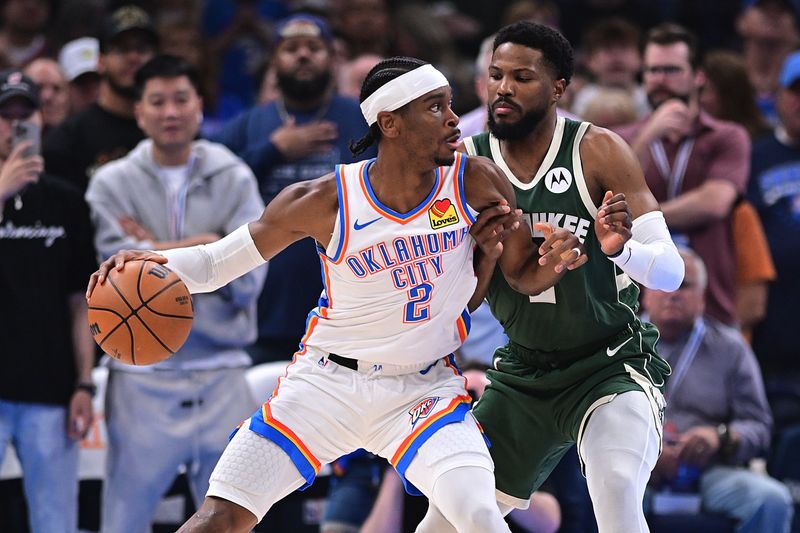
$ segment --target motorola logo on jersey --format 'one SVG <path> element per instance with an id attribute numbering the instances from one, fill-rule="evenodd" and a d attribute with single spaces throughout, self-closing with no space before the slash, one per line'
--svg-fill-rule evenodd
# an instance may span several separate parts
<path id="1" fill-rule="evenodd" d="M 432 229 L 437 229 L 459 223 L 459 219 L 455 207 L 449 199 L 445 198 L 446 199 L 437 200 L 428 211 L 428 213 Z"/>
<path id="2" fill-rule="evenodd" d="M 550 170 L 545 176 L 544 180 L 546 188 L 551 192 L 555 194 L 560 194 L 568 190 L 572 184 L 573 178 L 569 170 L 563 167 L 558 167 Z"/>

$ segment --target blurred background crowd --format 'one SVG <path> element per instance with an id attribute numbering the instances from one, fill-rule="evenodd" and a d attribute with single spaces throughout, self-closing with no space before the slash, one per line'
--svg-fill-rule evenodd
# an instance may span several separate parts
<path id="1" fill-rule="evenodd" d="M 41 153 L 46 174 L 67 182 L 81 197 L 69 220 L 85 217 L 84 233 L 99 260 L 122 248 L 163 248 L 212 242 L 253 217 L 287 185 L 331 172 L 336 164 L 354 161 L 347 144 L 367 131 L 358 107 L 361 82 L 382 57 L 409 55 L 433 63 L 450 81 L 464 137 L 486 130 L 486 81 L 494 33 L 504 25 L 526 19 L 560 29 L 575 48 L 575 74 L 559 106 L 560 114 L 617 131 L 634 149 L 676 241 L 696 251 L 702 292 L 685 286 L 668 302 L 645 300 L 651 320 L 674 335 L 663 342 L 673 368 L 692 365 L 680 340 L 692 332 L 669 327 L 705 318 L 737 338 L 718 347 L 719 360 L 701 372 L 709 381 L 682 378 L 667 395 L 681 413 L 694 413 L 691 424 L 717 431 L 716 452 L 681 464 L 658 464 L 646 503 L 653 531 L 746 531 L 746 517 L 721 510 L 703 495 L 704 472 L 721 465 L 749 471 L 742 501 L 759 501 L 757 512 L 790 515 L 800 497 L 800 352 L 795 334 L 800 287 L 800 0 L 523 0 L 511 1 L 311 0 L 1 0 L 0 5 L 0 122 L 17 120 L 14 96 L 42 114 Z M 117 492 L 82 481 L 78 519 L 82 530 L 100 530 L 99 512 L 130 525 L 126 512 L 155 523 L 156 507 L 166 494 L 187 494 L 179 515 L 192 512 L 227 434 L 211 445 L 196 435 L 211 431 L 208 417 L 231 428 L 265 397 L 302 338 L 307 311 L 316 305 L 322 287 L 314 243 L 304 241 L 294 244 L 249 279 L 197 304 L 198 322 L 185 349 L 169 362 L 143 370 L 111 364 L 107 398 L 94 409 L 108 426 L 110 477 L 121 480 Z M 423 501 L 403 496 L 399 481 L 382 461 L 361 452 L 337 462 L 315 490 L 280 502 L 257 531 L 411 531 L 426 509 Z M 95 392 L 83 369 L 70 368 L 55 378 L 69 390 L 60 396 L 24 396 L 20 384 L 47 390 L 49 377 L 31 378 L 53 353 L 38 358 L 12 339 L 19 273 L 36 259 L 9 246 L 24 238 L 21 230 L 44 222 L 23 215 L 32 205 L 30 189 L 11 187 L 0 172 L 0 300 L 0 375 L 0 422 L 14 402 L 75 406 L 74 394 Z M 512 514 L 515 531 L 591 531 L 595 529 L 590 500 L 573 452 L 535 496 L 531 512 Z M 458 355 L 477 397 L 494 349 L 505 342 L 501 328 L 484 307 L 474 314 L 472 335 Z M 29 487 L 14 479 L 0 481 L 0 532 L 33 531 L 34 476 Z M 155 419 L 163 406 L 149 401 L 141 376 L 169 376 L 163 386 L 186 393 L 174 418 Z M 152 478 L 139 475 L 135 457 L 179 448 Z M 24 471 L 33 472 L 43 457 L 23 458 L 24 440 L 1 422 L 0 437 L 15 445 Z M 232 400 L 222 390 L 243 377 L 259 381 L 254 398 Z M 688 56 L 653 55 L 647 44 L 687 43 Z M 148 433 L 178 420 L 193 421 L 180 439 Z M 15 162 L 9 134 L 0 123 L 2 166 Z M 725 449 L 727 433 L 738 427 L 744 453 Z M 204 413 L 211 401 L 231 405 L 229 413 Z M 143 531 L 138 527 L 107 524 L 106 533 Z M 186 87 L 160 87 L 153 82 L 186 78 Z M 38 87 L 37 95 L 18 88 L 27 78 Z M 769 476 L 781 483 L 747 491 Z M 143 420 L 122 408 L 132 401 Z M 59 343 L 74 342 L 68 327 Z M 146 493 L 141 506 L 128 504 Z"/>

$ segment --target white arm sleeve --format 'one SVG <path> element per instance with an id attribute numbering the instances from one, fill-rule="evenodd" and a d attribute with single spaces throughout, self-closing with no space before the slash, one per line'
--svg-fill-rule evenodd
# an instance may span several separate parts
<path id="1" fill-rule="evenodd" d="M 653 211 L 643 214 L 634 220 L 632 226 L 632 239 L 627 242 L 619 255 L 609 259 L 617 265 L 634 280 L 649 288 L 671 292 L 679 288 L 684 276 L 684 263 L 670 236 L 662 211 Z"/>
<path id="2" fill-rule="evenodd" d="M 179 275 L 191 293 L 213 292 L 233 280 L 266 263 L 254 243 L 247 224 L 245 224 L 221 239 L 213 243 L 184 248 L 179 248 L 154 252 L 169 258 L 167 266 Z"/>

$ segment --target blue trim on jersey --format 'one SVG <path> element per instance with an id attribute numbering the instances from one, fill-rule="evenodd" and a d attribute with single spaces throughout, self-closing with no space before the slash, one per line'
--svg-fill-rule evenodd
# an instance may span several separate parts
<path id="1" fill-rule="evenodd" d="M 329 258 L 334 262 L 338 262 L 343 252 L 343 248 L 346 238 L 346 233 L 348 230 L 345 218 L 345 203 L 344 192 L 342 186 L 342 181 L 345 179 L 342 164 L 335 166 L 335 175 L 337 187 L 337 194 L 339 205 L 339 240 L 337 249 L 333 256 Z M 323 249 L 323 254 L 327 255 Z M 324 281 L 324 274 L 323 276 L 323 283 Z"/>
<path id="2" fill-rule="evenodd" d="M 447 356 L 446 357 L 451 365 L 454 367 L 457 372 L 459 376 L 462 375 L 462 372 L 456 361 L 456 359 L 455 354 L 452 353 Z"/>
<path id="3" fill-rule="evenodd" d="M 320 304 L 324 301 L 326 305 L 319 305 L 321 306 L 310 310 L 306 317 L 303 334 L 300 341 L 298 345 L 299 347 L 298 352 L 302 352 L 306 346 L 303 340 L 306 340 L 309 332 L 310 322 L 312 317 L 316 316 L 320 320 L 324 320 L 324 317 L 317 311 L 321 307 L 327 307 L 328 302 L 327 298 L 323 298 L 322 293 L 321 294 L 319 301 Z"/>
<path id="4" fill-rule="evenodd" d="M 462 311 L 461 316 L 462 320 L 463 319 L 467 335 L 470 333 L 471 329 L 471 315 L 469 312 L 468 308 L 466 308 Z"/>
<path id="5" fill-rule="evenodd" d="M 316 473 L 313 466 L 295 444 L 281 433 L 268 424 L 264 422 L 261 409 L 258 409 L 251 417 L 249 429 L 260 436 L 273 442 L 281 448 L 290 458 L 302 477 L 305 479 L 306 483 L 297 490 L 302 491 L 310 487 L 316 477 Z M 237 428 L 231 434 L 229 439 L 233 437 L 241 428 Z"/>
<path id="6" fill-rule="evenodd" d="M 474 224 L 476 222 L 476 218 L 472 214 L 466 199 L 463 178 L 464 171 L 467 164 L 467 157 L 464 155 L 457 152 L 456 155 L 463 159 L 461 163 L 457 177 L 458 182 L 459 198 L 462 207 L 470 222 Z"/>
<path id="7" fill-rule="evenodd" d="M 320 274 L 322 286 L 322 291 L 318 300 L 318 307 L 323 308 L 329 307 L 329 301 L 327 296 L 328 288 L 326 282 L 324 259 L 323 257 L 325 254 L 319 245 L 316 246 L 321 255 L 319 258 L 320 268 Z M 306 329 L 308 325 L 306 321 Z"/>
<path id="8" fill-rule="evenodd" d="M 439 190 L 440 180 L 439 167 L 436 168 L 436 180 L 429 194 L 420 204 L 410 211 L 406 213 L 399 213 L 381 203 L 375 195 L 373 190 L 369 181 L 368 172 L 369 167 L 376 161 L 374 157 L 364 165 L 362 172 L 362 179 L 368 194 L 376 206 L 393 216 L 400 219 L 407 219 L 412 217 L 426 207 L 433 199 L 435 195 Z"/>
<path id="9" fill-rule="evenodd" d="M 452 412 L 433 423 L 422 432 L 412 443 L 397 463 L 396 469 L 402 480 L 407 493 L 414 496 L 419 496 L 424 495 L 415 486 L 406 479 L 405 474 L 408 467 L 414 458 L 418 449 L 440 429 L 445 426 L 452 423 L 462 422 L 465 418 L 470 409 L 470 405 L 466 403 L 462 403 L 455 408 Z"/>

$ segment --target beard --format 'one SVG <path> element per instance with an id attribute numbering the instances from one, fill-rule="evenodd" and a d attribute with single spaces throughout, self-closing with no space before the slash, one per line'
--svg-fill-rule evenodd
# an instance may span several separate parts
<path id="1" fill-rule="evenodd" d="M 499 123 L 494 119 L 491 104 L 488 108 L 488 127 L 490 132 L 499 140 L 516 140 L 524 138 L 534 131 L 544 118 L 547 112 L 547 107 L 529 110 L 519 120 L 513 123 Z"/>
<path id="2" fill-rule="evenodd" d="M 320 97 L 327 91 L 331 78 L 331 73 L 327 70 L 307 80 L 298 80 L 289 75 L 280 73 L 276 73 L 276 82 L 278 87 L 283 94 L 289 95 L 293 100 L 306 101 L 314 100 Z"/>

